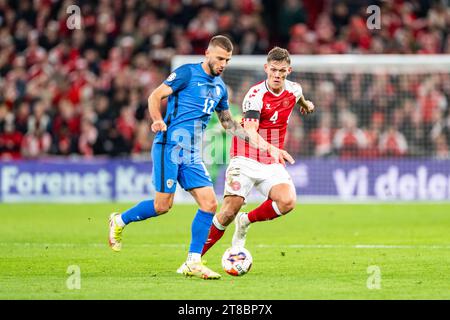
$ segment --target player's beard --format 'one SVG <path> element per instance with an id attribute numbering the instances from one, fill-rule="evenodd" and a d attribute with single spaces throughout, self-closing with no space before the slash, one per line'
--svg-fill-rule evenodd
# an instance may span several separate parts
<path id="1" fill-rule="evenodd" d="M 217 73 L 214 69 L 214 65 L 210 62 L 208 62 L 208 67 L 210 71 L 210 73 L 214 76 L 219 76 L 220 74 L 221 73 Z"/>

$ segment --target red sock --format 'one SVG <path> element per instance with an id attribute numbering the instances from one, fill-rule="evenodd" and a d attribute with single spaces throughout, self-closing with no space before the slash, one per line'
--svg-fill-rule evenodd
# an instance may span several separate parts
<path id="1" fill-rule="evenodd" d="M 203 250 L 201 254 L 203 256 L 224 234 L 225 230 L 219 230 L 213 223 L 210 228 L 208 238 L 203 248 Z"/>
<path id="2" fill-rule="evenodd" d="M 248 213 L 248 219 L 249 219 L 251 223 L 259 221 L 262 221 L 271 220 L 275 218 L 280 217 L 279 216 L 272 206 L 273 201 L 271 199 L 267 199 L 267 200 L 260 205 L 260 206 L 253 210 Z"/>

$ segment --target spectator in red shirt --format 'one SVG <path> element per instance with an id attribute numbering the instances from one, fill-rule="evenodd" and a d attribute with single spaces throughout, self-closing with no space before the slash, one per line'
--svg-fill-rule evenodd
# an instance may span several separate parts
<path id="1" fill-rule="evenodd" d="M 345 159 L 357 157 L 359 156 L 362 149 L 366 148 L 367 144 L 367 140 L 365 135 L 363 131 L 357 127 L 357 119 L 355 115 L 347 111 L 341 112 L 341 120 L 343 127 L 337 130 L 334 137 L 333 142 L 335 150 L 337 151 L 341 158 Z"/>
<path id="2" fill-rule="evenodd" d="M 135 111 L 131 106 L 127 106 L 121 109 L 119 118 L 116 121 L 116 126 L 119 132 L 125 140 L 129 142 L 131 144 L 133 140 L 134 136 L 135 128 L 136 126 Z"/>
<path id="3" fill-rule="evenodd" d="M 320 119 L 318 128 L 312 130 L 310 134 L 310 140 L 313 146 L 313 155 L 320 157 L 331 155 L 333 148 L 333 139 L 334 129 L 332 129 L 332 118 L 330 113 L 322 113 Z"/>
<path id="4" fill-rule="evenodd" d="M 78 149 L 81 155 L 88 157 L 92 157 L 94 154 L 94 150 L 93 148 L 97 140 L 98 136 L 98 132 L 96 128 L 90 120 L 84 117 L 81 123 L 81 132 L 78 141 Z"/>
<path id="5" fill-rule="evenodd" d="M 70 100 L 61 100 L 58 107 L 59 112 L 55 118 L 53 122 L 52 129 L 52 133 L 54 137 L 54 145 L 56 149 L 56 154 L 62 154 L 66 155 L 76 153 L 78 152 L 77 144 L 77 140 L 79 136 L 80 132 L 80 117 Z"/>
<path id="6" fill-rule="evenodd" d="M 408 146 L 407 142 L 403 134 L 399 131 L 393 126 L 390 126 L 387 131 L 380 136 L 379 149 L 381 156 L 390 157 L 399 157 L 403 156 L 407 154 Z"/>
<path id="7" fill-rule="evenodd" d="M 384 115 L 380 112 L 375 112 L 372 116 L 370 124 L 368 129 L 364 130 L 366 137 L 367 143 L 367 147 L 362 151 L 361 156 L 368 158 L 375 158 L 379 156 L 379 152 L 378 147 L 380 135 L 383 127 L 384 121 Z"/>
<path id="8" fill-rule="evenodd" d="M 21 151 L 22 155 L 26 158 L 38 158 L 48 154 L 50 150 L 52 143 L 52 139 L 49 133 L 39 128 L 31 132 L 28 132 L 24 137 L 21 144 Z"/>
<path id="9" fill-rule="evenodd" d="M 13 117 L 10 113 L 4 120 L 2 131 L 0 129 L 0 158 L 6 160 L 13 160 L 22 158 L 21 151 L 21 145 L 23 137 L 22 133 L 21 133 L 15 129 Z M 0 122 L 1 120 L 2 115 L 0 115 Z"/>

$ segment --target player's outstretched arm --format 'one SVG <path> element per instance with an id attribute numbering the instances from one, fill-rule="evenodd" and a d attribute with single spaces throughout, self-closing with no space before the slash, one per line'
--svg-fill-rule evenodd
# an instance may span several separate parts
<path id="1" fill-rule="evenodd" d="M 267 142 L 263 137 L 261 137 L 257 131 L 258 127 L 258 122 L 249 122 L 244 124 L 245 128 L 242 127 L 237 121 L 233 120 L 229 110 L 217 111 L 219 120 L 224 128 L 229 134 L 234 135 L 250 143 L 253 147 L 258 149 L 262 151 L 266 151 L 276 159 L 279 163 L 285 164 L 285 160 L 292 164 L 295 162 L 291 155 L 287 152 L 276 147 Z"/>
<path id="2" fill-rule="evenodd" d="M 296 163 L 291 155 L 287 151 L 280 149 L 266 141 L 258 132 L 259 124 L 257 121 L 244 121 L 244 128 L 246 132 L 259 150 L 266 151 L 273 157 L 276 161 L 285 165 L 285 160 L 292 164 Z"/>
<path id="3" fill-rule="evenodd" d="M 304 96 L 301 96 L 298 102 L 298 103 L 300 106 L 300 110 L 302 114 L 308 114 L 314 112 L 314 104 L 310 101 L 305 99 Z"/>
<path id="4" fill-rule="evenodd" d="M 152 92 L 148 99 L 148 108 L 151 118 L 153 122 L 151 126 L 151 130 L 155 133 L 159 131 L 166 131 L 167 127 L 163 119 L 161 111 L 161 101 L 169 96 L 173 91 L 171 87 L 163 83 L 157 88 Z"/>
<path id="5" fill-rule="evenodd" d="M 238 137 L 242 139 L 250 142 L 249 140 L 249 136 L 242 126 L 236 121 L 233 119 L 231 113 L 227 110 L 220 110 L 222 111 L 217 111 L 217 114 L 220 122 L 223 127 L 226 131 L 226 132 L 230 134 Z"/>

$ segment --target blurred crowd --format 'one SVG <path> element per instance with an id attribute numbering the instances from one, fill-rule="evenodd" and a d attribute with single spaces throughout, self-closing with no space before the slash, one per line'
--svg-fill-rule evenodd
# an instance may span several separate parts
<path id="1" fill-rule="evenodd" d="M 432 157 L 440 159 L 450 159 L 450 112 L 448 102 L 450 98 L 450 72 L 427 74 L 400 74 L 394 75 L 383 72 L 373 74 L 354 73 L 337 76 L 333 74 L 321 74 L 321 78 L 311 73 L 299 74 L 298 78 L 302 85 L 305 96 L 319 106 L 314 114 L 300 117 L 299 113 L 293 113 L 289 123 L 290 129 L 287 149 L 298 155 L 323 157 L 338 156 L 343 159 L 356 158 L 406 157 Z"/>
<path id="2" fill-rule="evenodd" d="M 366 53 L 413 53 L 417 54 L 450 53 L 450 10 L 442 1 L 402 1 L 260 0 L 106 0 L 90 1 L 30 0 L 16 1 L 0 0 L 0 159 L 36 158 L 48 155 L 95 156 L 148 156 L 152 143 L 147 106 L 148 95 L 170 74 L 170 61 L 174 55 L 202 54 L 211 36 L 217 34 L 229 35 L 235 45 L 234 54 L 265 54 L 274 45 L 286 47 L 293 54 Z M 302 85 L 319 110 L 314 116 L 302 119 L 295 116 L 290 130 L 287 149 L 295 155 L 316 156 L 339 155 L 343 157 L 368 156 L 432 155 L 449 159 L 450 121 L 448 102 L 450 93 L 448 73 L 421 76 L 349 75 L 344 79 L 336 79 L 332 74 L 319 78 L 311 74 L 299 75 Z M 366 26 L 367 8 L 371 3 L 381 6 L 381 29 L 369 30 Z M 69 29 L 67 21 L 75 12 L 66 10 L 75 3 L 81 10 L 81 29 Z M 237 95 L 232 103 L 241 104 Z"/>

